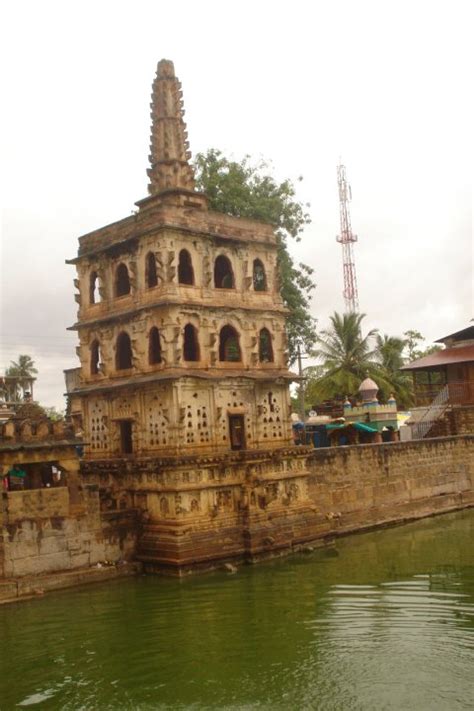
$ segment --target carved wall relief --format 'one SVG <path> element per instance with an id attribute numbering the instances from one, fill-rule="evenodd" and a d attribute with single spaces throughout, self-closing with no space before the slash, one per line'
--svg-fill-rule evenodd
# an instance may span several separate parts
<path id="1" fill-rule="evenodd" d="M 108 452 L 109 448 L 109 434 L 107 410 L 107 404 L 104 400 L 94 399 L 89 402 L 89 423 L 87 437 L 90 443 L 90 449 L 94 451 Z"/>
<path id="2" fill-rule="evenodd" d="M 210 252 L 206 252 L 203 258 L 203 286 L 208 287 L 212 287 L 213 275 L 213 264 L 212 259 L 209 253 Z"/>
<path id="3" fill-rule="evenodd" d="M 167 277 L 165 259 L 165 254 L 161 249 L 154 252 L 155 256 L 156 264 L 156 269 L 158 280 L 159 285 L 165 282 Z"/>
<path id="4" fill-rule="evenodd" d="M 176 255 L 175 251 L 168 251 L 166 259 L 166 279 L 168 282 L 175 283 L 176 281 L 177 268 L 176 263 Z"/>
<path id="5" fill-rule="evenodd" d="M 215 496 L 215 505 L 219 511 L 233 511 L 233 498 L 231 489 L 221 489 L 216 491 Z"/>
<path id="6" fill-rule="evenodd" d="M 285 411 L 286 399 L 285 394 L 287 389 L 273 386 L 272 390 L 269 385 L 269 389 L 260 395 L 258 402 L 258 428 L 259 436 L 264 442 L 282 438 L 288 437 Z"/>
<path id="7" fill-rule="evenodd" d="M 164 517 L 166 517 L 169 513 L 170 509 L 168 499 L 165 495 L 160 498 L 160 514 Z"/>
<path id="8" fill-rule="evenodd" d="M 146 420 L 146 447 L 154 448 L 169 445 L 169 419 L 167 403 L 167 394 L 165 390 L 161 390 L 154 394 L 148 395 L 145 400 Z"/>
<path id="9" fill-rule="evenodd" d="M 180 409 L 182 417 L 181 421 L 184 429 L 184 437 L 186 445 L 208 445 L 211 441 L 211 423 L 210 398 L 208 390 L 196 390 L 195 391 L 185 390 L 181 390 L 181 397 L 183 405 Z"/>

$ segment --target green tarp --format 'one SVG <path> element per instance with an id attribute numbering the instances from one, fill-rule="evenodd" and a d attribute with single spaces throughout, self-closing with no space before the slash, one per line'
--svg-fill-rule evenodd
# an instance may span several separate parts
<path id="1" fill-rule="evenodd" d="M 357 423 L 353 423 L 354 428 L 360 431 L 372 433 L 377 433 L 378 429 L 363 423 L 355 422 Z"/>
<path id="2" fill-rule="evenodd" d="M 372 426 L 370 426 L 364 423 L 358 422 L 353 423 L 340 423 L 330 424 L 326 425 L 326 429 L 329 430 L 343 429 L 345 428 L 352 427 L 359 431 L 370 433 L 377 433 L 378 429 Z"/>

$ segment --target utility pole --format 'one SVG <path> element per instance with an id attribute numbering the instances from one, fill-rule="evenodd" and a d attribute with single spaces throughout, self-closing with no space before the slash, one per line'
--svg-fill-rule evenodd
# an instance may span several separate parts
<path id="1" fill-rule="evenodd" d="M 343 275 L 344 283 L 343 294 L 345 302 L 345 309 L 347 313 L 351 313 L 358 312 L 359 308 L 357 283 L 353 247 L 353 243 L 357 242 L 358 238 L 352 233 L 349 205 L 350 200 L 352 199 L 351 188 L 346 179 L 346 167 L 340 163 L 337 168 L 340 209 L 340 234 L 336 238 L 337 242 L 341 243 L 342 247 L 343 263 Z"/>

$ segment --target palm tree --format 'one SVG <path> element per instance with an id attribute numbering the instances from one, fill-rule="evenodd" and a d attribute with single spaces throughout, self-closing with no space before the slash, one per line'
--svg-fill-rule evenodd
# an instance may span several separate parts
<path id="1" fill-rule="evenodd" d="M 11 361 L 11 366 L 6 370 L 6 375 L 19 377 L 30 378 L 34 375 L 38 373 L 37 369 L 34 366 L 34 362 L 30 356 L 25 354 L 18 356 L 18 362 Z"/>
<path id="2" fill-rule="evenodd" d="M 26 385 L 30 386 L 30 381 L 38 372 L 32 359 L 29 355 L 23 354 L 19 354 L 17 362 L 11 361 L 11 365 L 6 369 L 5 374 L 8 376 L 18 377 L 18 382 L 16 386 L 16 398 L 21 397 L 21 390 L 25 395 Z"/>
<path id="3" fill-rule="evenodd" d="M 375 352 L 377 359 L 380 363 L 387 371 L 394 372 L 400 369 L 404 364 L 405 360 L 403 356 L 403 351 L 407 343 L 407 340 L 394 336 L 376 334 L 376 345 Z"/>
<path id="4" fill-rule="evenodd" d="M 367 375 L 380 379 L 380 375 L 375 358 L 375 352 L 372 348 L 371 340 L 377 333 L 377 329 L 372 329 L 364 336 L 361 330 L 361 324 L 366 314 L 351 313 L 339 314 L 335 312 L 330 318 L 331 328 L 321 331 L 317 339 L 318 348 L 311 355 L 321 360 L 321 365 L 307 371 L 309 376 L 306 397 L 307 401 L 317 402 L 326 399 L 342 397 L 356 393 L 361 382 Z"/>
<path id="5" fill-rule="evenodd" d="M 407 340 L 394 336 L 376 334 L 376 343 L 375 354 L 381 373 L 382 381 L 386 381 L 389 387 L 387 391 L 386 385 L 381 385 L 382 396 L 386 398 L 390 395 L 390 391 L 394 394 L 398 405 L 405 408 L 410 407 L 413 402 L 412 379 L 409 375 L 402 373 L 400 369 L 405 364 L 405 359 L 403 355 L 403 351 L 407 345 Z"/>

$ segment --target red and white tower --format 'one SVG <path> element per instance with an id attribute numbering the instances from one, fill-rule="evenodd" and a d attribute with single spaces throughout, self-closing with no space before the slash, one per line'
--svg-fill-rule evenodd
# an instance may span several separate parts
<path id="1" fill-rule="evenodd" d="M 353 243 L 357 241 L 357 237 L 352 231 L 349 207 L 349 203 L 352 198 L 350 185 L 348 183 L 346 177 L 346 167 L 340 163 L 337 168 L 340 208 L 340 235 L 335 239 L 342 244 L 344 289 L 343 292 L 346 312 L 350 313 L 359 311 L 357 283 L 353 247 Z"/>

